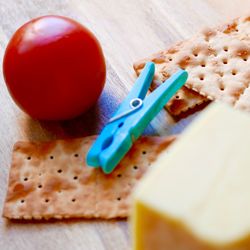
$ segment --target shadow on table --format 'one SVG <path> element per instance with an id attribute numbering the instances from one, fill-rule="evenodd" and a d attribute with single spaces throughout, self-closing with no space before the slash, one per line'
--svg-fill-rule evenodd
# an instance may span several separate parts
<path id="1" fill-rule="evenodd" d="M 104 125 L 112 114 L 118 107 L 118 101 L 115 96 L 111 95 L 106 91 L 104 91 L 97 104 L 89 110 L 80 116 L 70 120 L 60 121 L 39 121 L 32 118 L 25 114 L 21 114 L 21 115 L 18 121 L 21 129 L 23 132 L 22 139 L 27 140 L 35 140 L 44 141 L 54 139 L 61 139 L 81 137 L 87 136 L 99 133 Z"/>

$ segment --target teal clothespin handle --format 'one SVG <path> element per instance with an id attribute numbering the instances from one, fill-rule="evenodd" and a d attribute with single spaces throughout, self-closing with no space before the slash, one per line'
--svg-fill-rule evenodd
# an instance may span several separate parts
<path id="1" fill-rule="evenodd" d="M 154 91 L 142 101 L 142 104 L 140 108 L 127 116 L 123 116 L 115 121 L 108 124 L 104 129 L 90 150 L 87 156 L 87 164 L 94 167 L 100 166 L 105 173 L 111 173 L 116 166 L 129 150 L 133 144 L 134 141 L 139 137 L 150 122 L 159 112 L 178 90 L 183 86 L 186 81 L 188 76 L 186 71 L 180 70 L 170 78 L 163 83 Z M 142 76 L 141 81 L 139 77 L 137 81 L 138 85 L 135 86 L 135 93 L 130 93 L 131 96 L 125 100 L 125 106 L 123 106 L 124 102 L 114 116 L 118 116 L 123 112 L 129 109 L 127 106 L 131 99 L 138 97 L 138 92 L 140 89 L 139 84 L 146 84 L 149 88 L 149 84 L 145 82 L 145 75 L 150 78 L 146 80 L 152 80 L 153 76 L 148 73 L 150 69 L 154 69 L 154 64 L 150 63 L 146 65 L 144 79 Z M 140 96 L 142 100 L 145 96 L 147 91 L 144 90 L 144 93 Z"/>
<path id="2" fill-rule="evenodd" d="M 107 173 L 111 172 L 112 167 L 105 166 L 107 165 L 106 163 L 104 168 L 103 165 L 103 160 L 106 151 L 105 149 L 109 147 L 112 143 L 114 139 L 115 134 L 119 131 L 122 123 L 123 125 L 127 117 L 125 116 L 113 122 L 107 124 L 104 128 L 99 136 L 92 146 L 87 155 L 87 159 L 86 160 L 88 165 L 94 167 L 103 167 L 103 172 Z M 152 81 L 154 76 L 155 70 L 155 64 L 150 62 L 146 64 L 146 65 L 140 75 L 137 79 L 132 89 L 126 98 L 121 104 L 113 115 L 112 117 L 115 117 L 131 109 L 130 105 L 130 101 L 135 98 L 139 98 L 144 99 Z M 117 159 L 121 156 L 117 154 Z"/>
<path id="3" fill-rule="evenodd" d="M 163 83 L 146 98 L 143 104 L 143 108 L 136 113 L 136 120 L 131 117 L 128 118 L 128 123 L 130 123 L 130 132 L 133 136 L 133 138 L 138 138 L 143 132 L 147 126 L 159 112 L 163 109 L 166 104 L 175 94 L 185 83 L 187 81 L 188 75 L 187 71 L 183 70 L 180 70 L 168 79 Z"/>

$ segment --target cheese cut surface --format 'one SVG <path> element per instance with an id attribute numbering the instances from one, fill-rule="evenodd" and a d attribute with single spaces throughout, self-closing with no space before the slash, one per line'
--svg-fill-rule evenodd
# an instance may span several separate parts
<path id="1" fill-rule="evenodd" d="M 235 250 L 250 250 L 250 115 L 240 112 L 222 104 L 211 104 L 186 130 L 175 144 L 167 152 L 163 152 L 154 165 L 153 170 L 149 172 L 139 185 L 134 195 L 134 202 L 132 219 L 134 234 L 134 250 L 161 250 L 166 249 L 177 250 L 181 249 L 200 250 L 220 249 Z"/>

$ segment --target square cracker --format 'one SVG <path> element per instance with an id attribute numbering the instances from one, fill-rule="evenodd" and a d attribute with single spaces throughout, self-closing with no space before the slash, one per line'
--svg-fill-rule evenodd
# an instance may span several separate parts
<path id="1" fill-rule="evenodd" d="M 13 157 L 10 172 L 8 190 L 3 211 L 3 216 L 10 219 L 48 219 L 53 218 L 57 219 L 68 218 L 102 218 L 106 219 L 115 218 L 127 218 L 130 205 L 130 195 L 134 186 L 147 170 L 152 161 L 154 161 L 160 152 L 168 147 L 175 137 L 143 137 L 137 140 L 135 144 L 114 171 L 110 174 L 106 175 L 98 168 L 88 168 L 85 162 L 85 158 L 88 151 L 96 136 L 69 140 L 60 140 L 49 142 L 19 142 L 15 144 L 13 151 Z"/>

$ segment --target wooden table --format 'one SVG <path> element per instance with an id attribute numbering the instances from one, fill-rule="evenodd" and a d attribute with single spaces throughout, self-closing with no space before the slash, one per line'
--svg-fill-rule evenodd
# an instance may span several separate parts
<path id="1" fill-rule="evenodd" d="M 58 122 L 41 122 L 33 120 L 20 111 L 15 105 L 8 94 L 1 71 L 0 78 L 0 180 L 1 187 L 0 194 L 0 207 L 2 207 L 6 191 L 8 174 L 13 143 L 18 140 L 46 140 L 50 139 L 83 136 L 98 133 L 103 125 L 129 90 L 135 78 L 131 65 L 134 61 L 166 47 L 175 42 L 184 38 L 188 38 L 203 27 L 215 25 L 245 13 L 250 7 L 250 2 L 246 0 L 237 1 L 219 0 L 188 0 L 184 1 L 168 0 L 128 0 L 124 1 L 114 0 L 22 0 L 0 0 L 0 51 L 1 61 L 7 43 L 10 37 L 19 26 L 30 19 L 44 14 L 56 14 L 69 16 L 74 18 L 88 27 L 96 34 L 102 45 L 106 59 L 107 67 L 107 79 L 105 89 L 96 107 L 86 114 L 72 121 Z M 7 221 L 0 218 L 0 250 L 14 249 L 37 250 L 43 249 L 50 250 L 62 249 L 101 250 L 116 250 L 131 249 L 130 234 L 126 221 L 87 221 L 81 220 L 73 221 L 29 223 L 15 223 Z M 147 129 L 147 133 L 169 134 L 181 131 L 191 118 L 183 119 L 176 124 L 163 110 Z"/>

